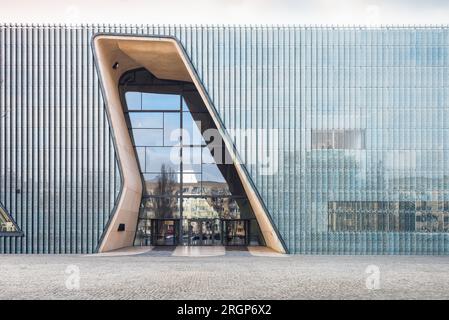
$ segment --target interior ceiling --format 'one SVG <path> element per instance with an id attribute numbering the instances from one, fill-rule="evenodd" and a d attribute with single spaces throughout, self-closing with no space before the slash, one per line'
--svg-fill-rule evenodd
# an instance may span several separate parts
<path id="1" fill-rule="evenodd" d="M 125 40 L 119 40 L 118 45 L 121 51 L 127 55 L 128 57 L 144 67 L 158 78 L 168 80 L 174 80 L 192 82 L 190 75 L 183 62 L 175 46 L 172 42 L 164 41 L 153 41 L 149 40 L 145 41 Z M 148 42 L 152 42 L 150 46 Z"/>

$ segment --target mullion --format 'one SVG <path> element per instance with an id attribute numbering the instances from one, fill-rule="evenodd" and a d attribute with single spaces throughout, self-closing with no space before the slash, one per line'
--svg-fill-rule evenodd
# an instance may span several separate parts
<path id="1" fill-rule="evenodd" d="M 183 185 L 183 149 L 181 146 L 180 151 L 180 191 L 180 195 L 179 212 L 180 216 L 179 231 L 178 229 L 180 239 L 183 239 Z M 179 115 L 180 123 L 180 127 L 181 133 L 183 132 L 183 114 L 182 109 L 183 101 L 182 103 L 183 98 L 183 94 L 181 92 L 180 96 Z M 183 135 L 181 134 L 180 139 L 180 143 L 182 146 L 183 142 Z"/>

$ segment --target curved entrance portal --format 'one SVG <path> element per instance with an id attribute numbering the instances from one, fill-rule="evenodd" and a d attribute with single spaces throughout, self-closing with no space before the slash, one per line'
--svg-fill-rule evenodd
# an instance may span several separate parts
<path id="1" fill-rule="evenodd" d="M 285 253 L 284 246 L 236 151 L 206 93 L 179 43 L 171 38 L 106 35 L 97 35 L 92 42 L 107 110 L 113 133 L 123 181 L 123 189 L 99 248 L 101 252 L 132 245 L 184 246 L 206 246 L 223 245 L 232 246 L 265 245 L 279 252 Z"/>
<path id="2" fill-rule="evenodd" d="M 143 192 L 135 241 L 136 245 L 264 245 L 264 241 L 252 209 L 234 165 L 234 160 L 225 146 L 222 138 L 194 85 L 189 82 L 158 79 L 146 69 L 140 68 L 126 72 L 119 80 L 119 89 L 125 117 L 138 165 L 143 187 Z"/>

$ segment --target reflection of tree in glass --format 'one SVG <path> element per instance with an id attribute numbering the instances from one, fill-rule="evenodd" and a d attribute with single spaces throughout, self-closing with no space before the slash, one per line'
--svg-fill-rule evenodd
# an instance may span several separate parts
<path id="1" fill-rule="evenodd" d="M 206 199 L 209 205 L 213 208 L 215 212 L 217 212 L 220 218 L 224 218 L 225 214 L 225 211 L 223 207 L 222 199 L 218 197 L 211 197 Z"/>
<path id="2" fill-rule="evenodd" d="M 164 164 L 161 167 L 161 173 L 157 179 L 157 186 L 154 194 L 162 197 L 154 198 L 153 202 L 155 207 L 156 218 L 173 218 L 173 214 L 177 208 L 177 203 L 176 198 L 169 197 L 175 195 L 176 188 L 176 184 L 175 174 L 172 168 L 167 168 Z"/>
<path id="3" fill-rule="evenodd" d="M 206 198 L 209 204 L 214 210 L 214 211 L 218 213 L 219 217 L 223 219 L 237 219 L 244 218 L 244 216 L 250 217 L 248 209 L 244 207 L 245 199 L 234 199 L 230 197 L 222 198 L 224 197 L 210 197 Z M 243 211 L 240 210 L 243 208 Z"/>
<path id="4" fill-rule="evenodd" d="M 176 189 L 176 184 L 175 173 L 172 168 L 164 166 L 166 164 L 162 164 L 161 168 L 161 172 L 159 176 L 157 178 L 157 185 L 154 191 L 154 194 L 157 195 L 163 196 L 164 195 L 174 195 L 175 187 Z"/>

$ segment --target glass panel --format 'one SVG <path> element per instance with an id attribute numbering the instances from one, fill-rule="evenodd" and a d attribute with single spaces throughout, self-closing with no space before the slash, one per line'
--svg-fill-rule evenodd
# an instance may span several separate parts
<path id="1" fill-rule="evenodd" d="M 163 126 L 163 113 L 151 112 L 152 113 L 134 112 L 130 112 L 129 114 L 131 126 L 135 129 L 138 128 L 162 128 Z"/>
<path id="2" fill-rule="evenodd" d="M 183 194 L 187 196 L 190 195 L 201 195 L 202 191 L 201 186 L 201 174 L 199 173 L 183 173 L 182 178 L 183 176 L 183 186 L 182 191 L 183 189 Z"/>
<path id="3" fill-rule="evenodd" d="M 202 182 L 203 194 L 212 195 L 230 195 L 229 187 L 217 166 L 213 164 L 203 164 L 202 169 Z"/>
<path id="4" fill-rule="evenodd" d="M 141 110 L 141 93 L 139 92 L 126 92 L 125 97 L 128 110 Z"/>
<path id="5" fill-rule="evenodd" d="M 178 196 L 180 193 L 180 187 L 178 173 L 170 172 L 171 171 L 151 174 L 144 174 L 145 190 L 147 195 L 162 196 Z"/>
<path id="6" fill-rule="evenodd" d="M 201 131 L 204 127 L 203 121 L 201 121 L 201 117 L 193 118 L 191 113 L 187 112 L 183 112 L 182 117 L 183 115 L 183 145 L 206 145 L 203 137 Z"/>
<path id="7" fill-rule="evenodd" d="M 189 107 L 184 97 L 182 97 L 182 110 L 185 111 L 190 111 L 189 108 Z"/>
<path id="8" fill-rule="evenodd" d="M 145 169 L 145 147 L 135 147 L 140 167 L 141 171 L 143 172 L 147 171 Z"/>
<path id="9" fill-rule="evenodd" d="M 180 138 L 181 134 L 180 127 L 180 113 L 175 113 L 171 112 L 173 113 L 164 113 L 164 145 L 167 146 L 179 145 L 180 143 Z"/>
<path id="10" fill-rule="evenodd" d="M 138 224 L 135 241 L 134 244 L 137 246 L 147 246 L 151 245 L 151 236 L 152 234 L 151 229 L 152 231 L 151 224 L 151 220 L 149 219 L 140 219 Z"/>
<path id="11" fill-rule="evenodd" d="M 220 213 L 215 208 L 215 204 L 213 198 L 185 197 L 183 199 L 183 218 L 187 219 L 198 218 L 209 218 L 207 219 L 216 218 L 220 218 Z"/>
<path id="12" fill-rule="evenodd" d="M 207 109 L 198 93 L 196 91 L 188 90 L 190 91 L 185 91 L 183 92 L 182 105 L 182 110 L 188 112 L 207 112 Z"/>
<path id="13" fill-rule="evenodd" d="M 201 245 L 202 243 L 202 225 L 201 221 L 196 220 L 198 221 L 189 221 L 189 230 L 190 240 L 189 244 L 192 245 Z"/>
<path id="14" fill-rule="evenodd" d="M 181 103 L 179 95 L 171 94 L 147 93 L 142 93 L 142 110 L 180 110 L 180 103 Z"/>
<path id="15" fill-rule="evenodd" d="M 249 220 L 248 221 L 248 233 L 247 237 L 249 240 L 249 245 L 265 245 L 265 243 L 259 227 L 258 223 L 256 219 L 251 219 Z"/>
<path id="16" fill-rule="evenodd" d="M 222 237 L 221 232 L 222 234 L 221 225 L 221 220 L 217 219 L 210 220 L 210 222 L 212 224 L 213 238 L 213 244 L 219 245 L 222 244 L 221 239 Z"/>
<path id="17" fill-rule="evenodd" d="M 182 151 L 183 170 L 185 173 L 200 172 L 201 172 L 202 154 L 202 148 L 198 147 L 184 147 Z"/>
<path id="18" fill-rule="evenodd" d="M 183 218 L 208 218 L 237 219 L 248 219 L 253 217 L 253 215 L 248 200 L 242 198 L 216 197 L 183 197 Z"/>
<path id="19" fill-rule="evenodd" d="M 182 239 L 180 243 L 194 245 L 207 245 L 222 244 L 225 233 L 222 229 L 224 219 L 237 221 L 230 224 L 232 237 L 227 240 L 230 245 L 247 244 L 250 232 L 245 229 L 241 231 L 241 226 L 248 228 L 249 220 L 239 221 L 239 219 L 254 219 L 249 203 L 244 196 L 240 180 L 232 164 L 223 164 L 223 160 L 228 158 L 218 133 L 208 132 L 208 142 L 214 146 L 212 152 L 206 145 L 201 133 L 207 129 L 215 129 L 215 125 L 207 111 L 198 93 L 189 86 L 179 85 L 179 92 L 183 92 L 183 98 L 178 94 L 155 93 L 131 93 L 125 96 L 130 107 L 142 112 L 127 112 L 129 128 L 134 137 L 136 153 L 139 160 L 146 191 L 142 201 L 142 206 L 136 239 L 136 244 L 143 245 L 173 245 L 178 243 L 178 225 L 182 223 Z M 180 139 L 181 125 L 185 135 Z M 183 220 L 179 220 L 181 208 L 183 212 Z M 360 144 L 356 140 L 350 144 Z M 256 229 L 255 235 L 260 236 Z"/>
<path id="20" fill-rule="evenodd" d="M 176 197 L 152 197 L 144 199 L 144 206 L 141 213 L 141 218 L 150 219 L 157 219 L 180 218 L 180 209 L 179 211 L 180 203 L 180 199 Z"/>
<path id="21" fill-rule="evenodd" d="M 134 140 L 135 146 L 162 146 L 163 144 L 163 130 L 161 129 L 133 129 L 132 132 Z"/>
<path id="22" fill-rule="evenodd" d="M 185 245 L 221 245 L 221 221 L 218 219 L 191 219 L 187 220 L 183 220 L 183 238 L 182 243 Z"/>
<path id="23" fill-rule="evenodd" d="M 203 194 L 212 195 L 230 195 L 229 187 L 222 173 L 219 168 L 215 163 L 215 160 L 210 151 L 209 148 L 206 147 L 202 149 L 202 162 L 203 160 L 202 169 L 202 176 Z"/>
<path id="24" fill-rule="evenodd" d="M 162 166 L 167 170 L 171 169 L 172 171 L 176 172 L 180 171 L 180 147 L 146 147 L 146 172 L 162 172 Z"/>
<path id="25" fill-rule="evenodd" d="M 357 232 L 368 231 L 384 231 L 388 232 L 399 231 L 405 232 L 412 231 L 425 231 L 436 232 L 443 227 L 444 216 L 444 212 L 440 211 L 435 203 L 422 201 L 415 205 L 415 201 L 401 201 L 397 202 L 375 201 L 337 201 L 328 203 L 328 209 L 329 231 L 353 231 Z M 432 226 L 430 230 L 426 230 L 429 222 Z M 432 206 L 436 211 L 432 212 Z"/>
<path id="26" fill-rule="evenodd" d="M 220 197 L 207 197 L 208 201 L 212 204 L 215 211 L 219 214 L 220 218 L 225 219 L 248 219 L 253 217 L 252 211 L 249 203 L 247 199 L 242 198 Z"/>
<path id="27" fill-rule="evenodd" d="M 343 130 L 313 130 L 311 135 L 312 139 L 312 149 L 351 149 L 358 150 L 365 149 L 365 130 L 359 129 L 347 129 Z"/>
<path id="28" fill-rule="evenodd" d="M 181 244 L 185 245 L 189 245 L 190 236 L 189 229 L 189 223 L 190 221 L 186 219 L 182 219 L 181 221 L 182 225 L 182 235 Z"/>
<path id="29" fill-rule="evenodd" d="M 218 219 L 209 219 L 201 221 L 202 245 L 213 245 L 216 241 L 216 234 L 219 234 L 220 232 L 219 224 L 217 223 Z"/>
<path id="30" fill-rule="evenodd" d="M 247 238 L 247 220 L 230 220 L 228 221 L 224 221 L 224 241 L 225 245 L 245 245 L 248 243 Z"/>
<path id="31" fill-rule="evenodd" d="M 178 221 L 174 220 L 153 220 L 153 228 L 154 237 L 153 243 L 156 245 L 174 245 L 177 243 L 178 227 Z"/>

